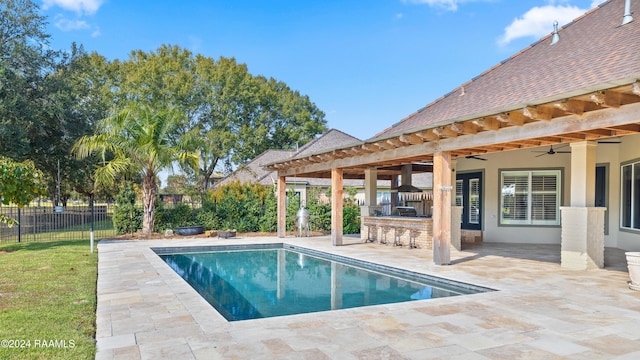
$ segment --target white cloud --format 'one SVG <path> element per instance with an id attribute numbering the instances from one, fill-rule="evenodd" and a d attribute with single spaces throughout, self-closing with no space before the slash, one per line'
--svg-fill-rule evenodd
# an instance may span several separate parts
<path id="1" fill-rule="evenodd" d="M 402 0 L 407 3 L 422 4 L 426 4 L 433 7 L 439 7 L 448 10 L 452 11 L 456 11 L 460 0 Z"/>
<path id="2" fill-rule="evenodd" d="M 445 10 L 452 11 L 456 11 L 459 5 L 463 3 L 484 1 L 487 2 L 496 0 L 401 0 L 405 3 L 420 4 L 425 4 L 434 7 L 441 8 Z"/>
<path id="3" fill-rule="evenodd" d="M 540 38 L 552 32 L 553 30 L 553 22 L 556 21 L 561 25 L 567 24 L 585 13 L 589 9 L 582 9 L 576 6 L 551 4 L 545 6 L 533 7 L 522 16 L 517 18 L 509 25 L 505 29 L 504 33 L 497 42 L 501 45 L 506 45 L 512 41 L 519 38 L 528 37 Z M 598 1 L 593 1 L 592 6 L 602 2 L 603 0 Z"/>
<path id="4" fill-rule="evenodd" d="M 101 35 L 100 28 L 96 26 L 95 27 L 91 25 L 87 22 L 83 20 L 77 19 L 69 19 L 60 14 L 55 16 L 54 20 L 53 25 L 60 30 L 65 32 L 83 30 L 91 30 L 91 36 L 95 38 Z"/>
<path id="5" fill-rule="evenodd" d="M 73 11 L 80 15 L 83 14 L 95 14 L 105 0 L 43 0 L 42 8 L 45 10 L 52 7 L 57 6 L 61 8 L 66 10 Z"/>
<path id="6" fill-rule="evenodd" d="M 81 20 L 70 20 L 63 17 L 58 16 L 53 24 L 60 30 L 65 32 L 70 31 L 88 29 L 90 28 L 89 24 L 85 21 Z"/>

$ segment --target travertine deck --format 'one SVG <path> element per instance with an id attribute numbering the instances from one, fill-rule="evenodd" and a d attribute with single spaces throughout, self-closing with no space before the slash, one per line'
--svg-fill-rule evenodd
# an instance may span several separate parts
<path id="1" fill-rule="evenodd" d="M 97 359 L 391 359 L 640 359 L 640 293 L 627 289 L 628 275 L 623 251 L 607 248 L 605 270 L 571 271 L 560 269 L 560 246 L 544 245 L 486 244 L 452 252 L 452 265 L 439 267 L 432 264 L 430 251 L 358 243 L 334 248 L 328 237 L 290 238 L 198 239 L 146 241 L 101 241 L 98 246 L 99 260 L 97 326 Z M 150 247 L 276 242 L 280 240 L 320 250 L 495 288 L 501 291 L 473 295 L 229 323 L 154 254 Z"/>

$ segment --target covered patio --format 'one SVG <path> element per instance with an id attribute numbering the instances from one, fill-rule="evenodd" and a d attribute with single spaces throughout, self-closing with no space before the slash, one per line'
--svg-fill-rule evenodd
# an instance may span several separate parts
<path id="1" fill-rule="evenodd" d="M 269 164 L 268 168 L 279 173 L 279 235 L 284 236 L 285 196 L 286 178 L 292 176 L 332 178 L 332 245 L 342 245 L 342 211 L 343 179 L 348 178 L 365 179 L 367 198 L 362 216 L 374 215 L 366 209 L 375 206 L 375 179 L 397 176 L 400 168 L 422 165 L 433 167 L 432 261 L 439 265 L 451 264 L 450 248 L 460 249 L 457 234 L 460 222 L 455 209 L 457 171 L 476 172 L 492 196 L 485 197 L 492 209 L 476 224 L 479 231 L 491 230 L 486 241 L 506 242 L 525 237 L 527 242 L 553 242 L 561 245 L 561 263 L 564 268 L 583 270 L 603 267 L 605 242 L 631 250 L 639 248 L 640 204 L 634 196 L 633 173 L 629 171 L 623 188 L 619 169 L 640 165 L 637 143 L 640 131 L 640 21 L 621 22 L 630 2 L 615 0 L 604 3 L 554 33 L 545 37 L 365 141 Z M 519 193 L 511 191 L 514 206 L 504 205 L 510 185 L 515 189 L 516 183 L 508 183 L 504 175 L 517 177 L 524 185 Z M 571 152 L 568 159 L 560 161 L 541 156 Z M 606 167 L 606 173 L 598 184 L 596 172 L 598 166 Z M 621 145 L 614 150 L 603 150 L 604 143 Z M 616 199 L 607 207 L 608 195 Z M 606 235 L 608 223 L 613 232 Z M 554 151 L 561 146 L 565 146 L 562 152 Z M 476 160 L 490 160 L 483 164 Z"/>

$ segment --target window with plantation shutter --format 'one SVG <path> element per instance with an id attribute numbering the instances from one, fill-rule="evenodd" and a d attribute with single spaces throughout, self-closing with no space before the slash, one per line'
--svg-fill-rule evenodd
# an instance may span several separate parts
<path id="1" fill-rule="evenodd" d="M 470 207 L 468 223 L 472 224 L 479 224 L 480 210 L 479 205 L 480 207 L 480 179 L 469 179 L 469 209 Z"/>
<path id="2" fill-rule="evenodd" d="M 561 174 L 560 170 L 538 170 L 534 171 L 501 171 L 501 224 L 516 225 L 560 225 L 559 211 Z"/>
<path id="3" fill-rule="evenodd" d="M 463 206 L 463 181 L 461 180 L 456 180 L 455 206 Z"/>

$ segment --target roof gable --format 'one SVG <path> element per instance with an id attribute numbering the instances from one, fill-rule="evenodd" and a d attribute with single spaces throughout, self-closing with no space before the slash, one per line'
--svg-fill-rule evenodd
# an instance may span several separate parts
<path id="1" fill-rule="evenodd" d="M 289 150 L 267 150 L 249 162 L 239 167 L 232 173 L 215 184 L 215 187 L 222 186 L 234 181 L 239 181 L 242 183 L 250 182 L 251 183 L 259 183 L 273 173 L 273 171 L 265 169 L 263 166 L 270 163 L 287 159 L 294 155 L 296 152 Z"/>
<path id="2" fill-rule="evenodd" d="M 336 129 L 330 129 L 319 137 L 309 142 L 299 149 L 295 156 L 304 156 L 336 148 L 350 145 L 361 142 L 361 140 Z"/>
<path id="3" fill-rule="evenodd" d="M 350 145 L 362 141 L 354 137 L 336 129 L 331 129 L 312 140 L 300 148 L 296 151 L 290 150 L 267 150 L 249 162 L 239 167 L 234 172 L 215 184 L 215 187 L 227 184 L 234 181 L 257 183 L 268 185 L 275 181 L 277 175 L 274 171 L 265 169 L 264 166 L 268 164 L 281 161 L 298 156 L 305 156 L 312 153 L 325 151 L 337 147 Z"/>

